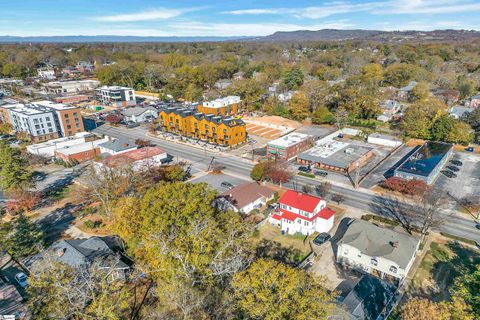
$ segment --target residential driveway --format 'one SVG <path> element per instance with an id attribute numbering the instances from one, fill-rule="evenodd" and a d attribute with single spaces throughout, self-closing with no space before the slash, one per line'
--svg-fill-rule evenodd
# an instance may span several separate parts
<path id="1" fill-rule="evenodd" d="M 352 277 L 351 273 L 342 269 L 336 262 L 336 257 L 337 243 L 343 236 L 348 227 L 348 222 L 352 219 L 348 218 L 345 218 L 335 225 L 330 234 L 334 234 L 330 241 L 320 246 L 313 245 L 314 250 L 317 255 L 314 260 L 313 264 L 309 270 L 317 276 L 322 277 L 326 280 L 325 285 L 329 290 L 338 290 L 341 288 L 341 284 L 347 280 L 351 281 Z"/>

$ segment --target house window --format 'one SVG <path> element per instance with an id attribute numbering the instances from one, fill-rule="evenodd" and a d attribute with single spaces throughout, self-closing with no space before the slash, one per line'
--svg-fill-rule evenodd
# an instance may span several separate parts
<path id="1" fill-rule="evenodd" d="M 389 270 L 391 271 L 389 272 L 396 273 L 397 273 L 398 270 L 397 267 L 393 266 L 390 266 Z"/>
<path id="2" fill-rule="evenodd" d="M 371 262 L 372 265 L 377 266 L 378 264 L 378 262 L 376 258 L 372 258 L 370 262 Z"/>

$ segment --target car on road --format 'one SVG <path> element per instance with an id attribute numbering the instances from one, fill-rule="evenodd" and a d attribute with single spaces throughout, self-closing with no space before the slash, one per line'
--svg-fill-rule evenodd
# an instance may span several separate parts
<path id="1" fill-rule="evenodd" d="M 128 122 L 126 125 L 127 128 L 132 128 L 139 127 L 140 125 L 139 123 L 133 122 Z"/>
<path id="2" fill-rule="evenodd" d="M 22 272 L 15 274 L 15 279 L 18 284 L 23 288 L 26 288 L 28 286 L 28 282 L 27 280 L 28 278 L 26 274 Z"/>
<path id="3" fill-rule="evenodd" d="M 479 229 L 480 231 L 480 223 L 476 223 L 475 228 Z"/>
<path id="4" fill-rule="evenodd" d="M 309 167 L 305 166 L 301 166 L 297 169 L 302 172 L 309 173 L 312 171 Z"/>
<path id="5" fill-rule="evenodd" d="M 225 188 L 229 190 L 235 187 L 234 186 L 234 185 L 226 181 L 225 181 L 221 183 L 221 187 Z"/>
<path id="6" fill-rule="evenodd" d="M 441 172 L 446 176 L 449 178 L 456 178 L 457 176 L 456 174 L 451 171 L 447 170 L 442 170 Z"/>
<path id="7" fill-rule="evenodd" d="M 313 241 L 313 243 L 317 245 L 321 245 L 330 240 L 331 236 L 327 233 L 320 233 Z"/>
<path id="8" fill-rule="evenodd" d="M 464 149 L 466 150 L 464 151 L 470 152 L 474 152 L 474 148 L 472 147 L 468 147 Z"/>
<path id="9" fill-rule="evenodd" d="M 328 174 L 326 171 L 318 170 L 317 169 L 314 173 L 315 175 L 323 177 L 326 177 Z"/>
<path id="10" fill-rule="evenodd" d="M 461 170 L 457 167 L 452 165 L 450 165 L 446 167 L 448 169 L 453 172 L 457 172 Z"/>
<path id="11" fill-rule="evenodd" d="M 450 160 L 450 164 L 451 163 L 456 166 L 462 166 L 463 164 L 461 161 L 457 160 Z"/>

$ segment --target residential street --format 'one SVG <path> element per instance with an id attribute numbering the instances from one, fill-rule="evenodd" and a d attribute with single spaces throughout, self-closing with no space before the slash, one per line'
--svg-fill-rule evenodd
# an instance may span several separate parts
<path id="1" fill-rule="evenodd" d="M 150 140 L 169 153 L 176 159 L 184 159 L 190 162 L 195 169 L 200 170 L 206 170 L 214 156 L 215 161 L 226 166 L 224 172 L 241 177 L 249 179 L 249 175 L 253 165 L 251 162 L 236 156 L 223 153 L 215 152 L 197 147 L 189 146 L 185 144 L 152 137 L 147 135 L 147 130 L 141 127 L 130 129 L 119 127 L 112 127 L 107 125 L 103 125 L 92 131 L 96 133 L 108 135 L 115 138 L 134 139 L 145 139 Z M 332 193 L 342 194 L 345 198 L 344 204 L 364 211 L 367 213 L 378 213 L 373 211 L 374 203 L 385 200 L 370 190 L 362 188 L 356 190 L 346 185 L 340 185 L 332 181 Z M 458 214 L 448 216 L 448 219 L 439 229 L 444 232 L 457 236 L 462 237 L 480 242 L 480 231 L 475 228 L 475 222 Z M 295 178 L 284 186 L 290 188 L 294 188 L 295 183 L 300 190 L 303 185 L 318 184 L 318 180 L 300 176 L 295 176 Z"/>

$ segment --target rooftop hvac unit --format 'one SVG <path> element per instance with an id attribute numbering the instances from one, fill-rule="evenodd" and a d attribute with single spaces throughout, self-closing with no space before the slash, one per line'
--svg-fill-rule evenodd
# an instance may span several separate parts
<path id="1" fill-rule="evenodd" d="M 354 150 L 353 148 L 346 148 L 345 151 L 345 153 L 350 154 L 351 154 L 355 151 Z"/>

